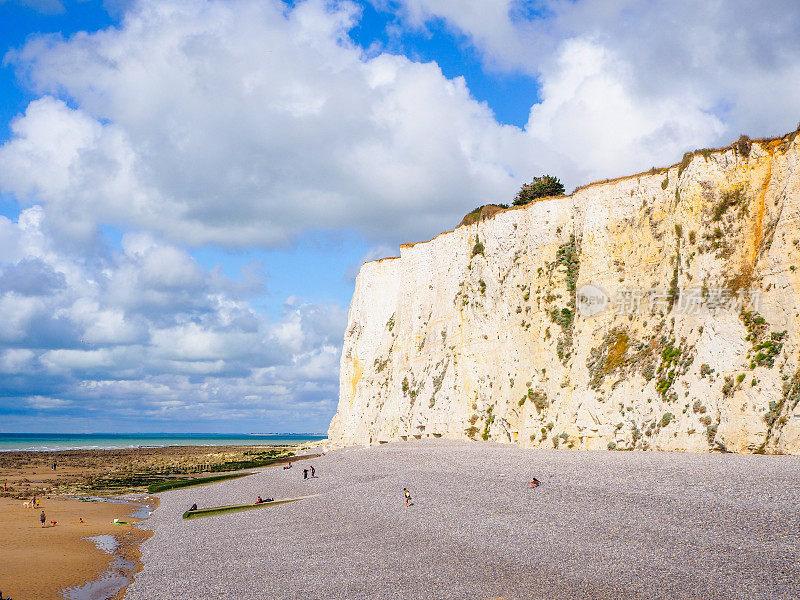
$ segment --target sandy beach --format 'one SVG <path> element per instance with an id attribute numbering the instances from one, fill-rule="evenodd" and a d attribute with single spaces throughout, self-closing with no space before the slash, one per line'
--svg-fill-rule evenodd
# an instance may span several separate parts
<path id="1" fill-rule="evenodd" d="M 800 487 L 800 457 L 711 454 L 525 450 L 509 445 L 422 440 L 334 451 L 313 461 L 300 461 L 289 471 L 271 467 L 243 479 L 160 494 L 161 506 L 143 526 L 154 530 L 153 537 L 141 545 L 144 567 L 127 590 L 126 600 L 221 598 L 254 599 L 324 598 L 328 600 L 387 599 L 505 599 L 570 598 L 792 599 L 800 597 Z M 194 502 L 201 508 L 246 502 L 260 495 L 279 499 L 315 494 L 314 498 L 253 511 L 183 521 L 181 514 Z M 317 477 L 304 482 L 301 470 L 308 462 L 316 467 Z M 402 487 L 410 489 L 414 506 L 404 508 Z M 543 482 L 536 490 L 527 485 L 533 475 Z"/>
<path id="2" fill-rule="evenodd" d="M 131 524 L 140 520 L 129 517 L 137 506 L 106 502 L 83 502 L 79 500 L 53 497 L 42 499 L 40 509 L 25 508 L 20 500 L 0 498 L 0 529 L 3 533 L 3 543 L 0 547 L 0 589 L 5 595 L 15 599 L 63 599 L 61 591 L 69 587 L 80 586 L 94 579 L 108 568 L 113 557 L 85 538 L 111 534 L 116 537 L 124 554 L 134 560 L 138 559 L 138 544 L 149 536 L 150 532 L 140 530 Z M 42 529 L 39 517 L 42 510 L 46 514 L 47 526 Z M 131 523 L 122 525 L 112 523 L 114 518 Z"/>
<path id="3" fill-rule="evenodd" d="M 75 496 L 126 498 L 155 507 L 158 501 L 145 493 L 147 481 L 162 481 L 166 472 L 182 476 L 202 476 L 205 471 L 227 464 L 252 459 L 271 449 L 267 446 L 183 446 L 157 448 L 99 450 L 70 450 L 50 452 L 0 452 L 0 529 L 3 533 L 3 542 L 0 546 L 0 590 L 5 596 L 17 599 L 63 599 L 62 591 L 94 581 L 107 570 L 115 557 L 121 557 L 133 565 L 130 570 L 135 572 L 140 564 L 139 544 L 152 533 L 133 526 L 141 520 L 130 516 L 139 506 L 110 502 L 83 502 Z M 87 538 L 99 535 L 114 535 L 119 546 L 113 555 L 100 549 Z M 35 495 L 42 505 L 36 510 L 22 506 Z M 48 527 L 41 528 L 39 516 L 44 509 Z M 114 519 L 130 522 L 124 525 L 115 524 Z"/>

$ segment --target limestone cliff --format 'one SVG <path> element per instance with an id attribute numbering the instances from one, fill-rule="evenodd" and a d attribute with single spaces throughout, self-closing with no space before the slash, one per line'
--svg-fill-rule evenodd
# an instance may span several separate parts
<path id="1" fill-rule="evenodd" d="M 339 407 L 328 434 L 337 444 L 365 444 L 430 436 L 508 441 L 531 447 L 553 447 L 800 453 L 800 226 L 800 133 L 779 139 L 737 143 L 726 149 L 688 153 L 678 166 L 582 187 L 572 194 L 496 212 L 423 243 L 403 245 L 399 257 L 364 264 L 357 279 L 342 354 Z"/>

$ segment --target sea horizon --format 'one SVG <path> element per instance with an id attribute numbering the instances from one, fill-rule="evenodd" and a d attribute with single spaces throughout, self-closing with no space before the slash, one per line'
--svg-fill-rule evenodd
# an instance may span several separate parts
<path id="1" fill-rule="evenodd" d="M 191 446 L 236 446 L 297 444 L 325 439 L 326 435 L 318 433 L 250 433 L 246 434 L 224 433 L 170 433 L 0 433 L 0 451 L 50 451 L 100 449 L 119 449 L 144 447 Z"/>

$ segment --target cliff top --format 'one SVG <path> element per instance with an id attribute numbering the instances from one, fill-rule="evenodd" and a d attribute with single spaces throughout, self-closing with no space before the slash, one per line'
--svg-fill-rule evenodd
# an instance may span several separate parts
<path id="1" fill-rule="evenodd" d="M 747 159 L 753 145 L 757 144 L 763 148 L 777 142 L 791 143 L 800 133 L 800 124 L 797 129 L 790 133 L 775 137 L 751 139 L 743 135 L 731 144 L 725 147 L 696 149 L 683 155 L 682 160 L 669 166 L 658 168 L 654 167 L 649 170 L 609 179 L 597 180 L 575 188 L 571 194 L 567 195 L 541 198 L 528 204 L 517 206 L 509 206 L 494 204 L 488 204 L 477 208 L 467 214 L 456 228 L 463 226 L 468 226 L 484 220 L 492 219 L 498 214 L 517 209 L 523 209 L 537 202 L 559 198 L 570 198 L 580 191 L 596 186 L 623 181 L 647 175 L 653 175 L 665 173 L 674 168 L 678 167 L 678 176 L 689 165 L 695 156 L 701 155 L 707 158 L 712 154 L 725 152 L 731 150 Z M 427 243 L 442 235 L 450 233 L 455 230 L 446 230 L 427 240 L 401 244 L 401 248 L 409 248 L 421 243 Z M 401 257 L 387 257 L 381 259 L 365 262 L 364 264 L 396 259 Z"/>

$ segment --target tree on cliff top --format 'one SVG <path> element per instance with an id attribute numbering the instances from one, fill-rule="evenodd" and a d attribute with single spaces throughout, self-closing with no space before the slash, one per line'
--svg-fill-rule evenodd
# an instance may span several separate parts
<path id="1" fill-rule="evenodd" d="M 536 177 L 528 184 L 524 184 L 518 193 L 513 203 L 516 206 L 527 204 L 538 198 L 563 195 L 565 190 L 563 185 L 558 178 L 548 175 Z"/>

